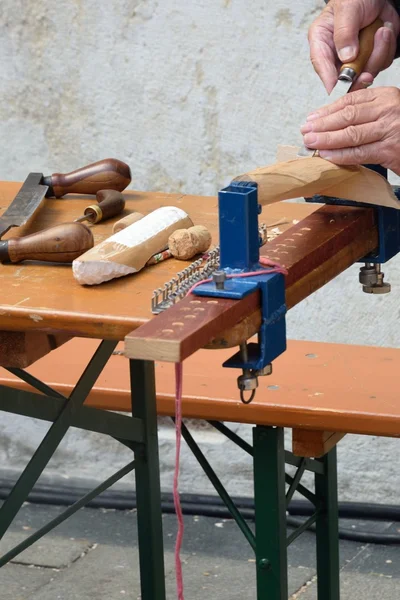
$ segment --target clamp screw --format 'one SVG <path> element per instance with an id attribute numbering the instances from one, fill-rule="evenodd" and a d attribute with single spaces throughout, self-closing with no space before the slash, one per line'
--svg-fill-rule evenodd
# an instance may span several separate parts
<path id="1" fill-rule="evenodd" d="M 381 294 L 388 293 L 392 290 L 390 284 L 384 281 L 384 273 L 381 272 L 381 265 L 379 264 L 372 265 L 371 263 L 366 263 L 366 265 L 360 269 L 359 280 L 362 285 L 363 292 L 367 293 L 376 294 Z"/>
<path id="2" fill-rule="evenodd" d="M 213 275 L 213 280 L 215 284 L 217 289 L 224 289 L 224 284 L 226 279 L 226 275 L 225 271 L 221 270 L 217 271 L 215 271 Z"/>

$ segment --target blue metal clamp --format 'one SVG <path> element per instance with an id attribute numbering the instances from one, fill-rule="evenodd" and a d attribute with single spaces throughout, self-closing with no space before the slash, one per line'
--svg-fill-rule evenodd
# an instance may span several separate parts
<path id="1" fill-rule="evenodd" d="M 248 344 L 248 358 L 244 362 L 241 353 L 236 354 L 224 363 L 226 367 L 260 371 L 286 350 L 286 324 L 285 283 L 283 274 L 277 273 L 266 275 L 256 275 L 243 278 L 226 279 L 223 289 L 218 289 L 215 283 L 206 283 L 198 287 L 192 292 L 196 295 L 240 299 L 257 289 L 260 289 L 261 301 L 262 322 L 258 337 L 258 344 Z M 236 274 L 254 272 L 265 269 L 259 263 L 259 253 L 260 243 L 258 231 L 258 216 L 262 210 L 258 202 L 257 183 L 235 182 L 219 192 L 220 269 L 228 276 Z"/>
<path id="2" fill-rule="evenodd" d="M 386 207 L 372 205 L 375 210 L 377 220 L 379 241 L 379 246 L 375 251 L 364 257 L 358 261 L 363 263 L 382 264 L 388 261 L 400 252 L 400 210 Z M 334 197 L 316 195 L 311 198 L 306 198 L 306 202 L 314 202 L 328 204 L 363 207 L 371 208 L 371 204 L 365 204 L 341 199 Z M 387 169 L 377 165 L 363 165 L 366 167 L 374 170 L 387 179 Z M 393 186 L 393 191 L 400 201 L 400 188 Z"/>

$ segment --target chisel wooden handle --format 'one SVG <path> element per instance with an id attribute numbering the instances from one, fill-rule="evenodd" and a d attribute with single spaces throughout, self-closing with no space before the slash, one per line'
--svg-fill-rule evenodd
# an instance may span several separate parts
<path id="1" fill-rule="evenodd" d="M 96 193 L 96 197 L 98 201 L 98 205 L 91 205 L 85 208 L 84 215 L 75 220 L 75 222 L 88 221 L 93 224 L 97 223 L 115 216 L 121 213 L 125 206 L 125 201 L 123 196 L 120 192 L 113 190 L 102 190 Z"/>
<path id="2" fill-rule="evenodd" d="M 66 223 L 32 234 L 23 237 L 0 241 L 0 261 L 16 263 L 25 260 L 30 260 L 67 263 L 71 262 L 94 246 L 94 241 L 92 233 L 88 227 L 80 223 Z"/>
<path id="3" fill-rule="evenodd" d="M 58 198 L 70 193 L 85 194 L 91 194 L 95 195 L 99 190 L 106 189 L 121 191 L 125 189 L 131 181 L 131 172 L 128 165 L 116 159 L 110 158 L 94 163 L 67 174 L 56 173 L 50 176 L 43 178 L 42 184 L 50 187 L 46 196 Z"/>
<path id="4" fill-rule="evenodd" d="M 361 30 L 359 36 L 359 52 L 356 59 L 352 62 L 343 64 L 340 69 L 340 76 L 347 70 L 351 70 L 355 74 L 350 78 L 354 80 L 361 74 L 371 55 L 374 45 L 374 37 L 377 30 L 381 27 L 383 27 L 383 22 L 381 19 L 377 18 L 374 22 Z"/>
<path id="5" fill-rule="evenodd" d="M 136 222 L 144 217 L 144 215 L 136 211 L 129 214 L 116 222 L 113 226 L 112 232 L 115 233 L 122 230 L 126 228 L 130 225 Z"/>

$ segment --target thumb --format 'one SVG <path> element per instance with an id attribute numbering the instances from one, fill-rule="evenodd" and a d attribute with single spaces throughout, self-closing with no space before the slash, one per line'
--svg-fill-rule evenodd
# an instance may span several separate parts
<path id="1" fill-rule="evenodd" d="M 334 42 L 339 58 L 343 62 L 347 62 L 355 59 L 358 55 L 359 47 L 358 38 L 360 30 L 364 24 L 362 22 L 364 18 L 363 2 L 359 0 L 340 0 L 335 3 L 334 10 Z M 371 21 L 376 17 L 376 14 Z"/>

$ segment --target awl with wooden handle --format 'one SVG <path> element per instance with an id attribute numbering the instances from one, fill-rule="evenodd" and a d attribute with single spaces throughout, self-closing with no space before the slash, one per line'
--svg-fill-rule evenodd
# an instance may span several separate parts
<path id="1" fill-rule="evenodd" d="M 125 201 L 123 196 L 120 192 L 113 190 L 101 190 L 97 192 L 96 197 L 98 204 L 94 204 L 86 207 L 82 216 L 81 216 L 73 221 L 76 222 L 88 221 L 92 224 L 95 224 L 113 217 L 121 213 L 125 206 Z"/>
<path id="2" fill-rule="evenodd" d="M 0 219 L 0 239 L 10 228 L 24 225 L 34 214 L 45 197 L 60 197 L 69 193 L 86 194 L 95 194 L 100 190 L 107 188 L 121 191 L 127 187 L 131 180 L 131 174 L 129 166 L 116 159 L 105 159 L 67 174 L 56 174 L 46 177 L 41 173 L 30 173 L 16 196 Z"/>
<path id="3" fill-rule="evenodd" d="M 0 262 L 6 262 L 17 263 L 26 260 L 30 260 L 50 262 L 70 263 L 88 250 L 94 246 L 94 239 L 91 231 L 86 225 L 79 223 L 64 223 L 39 232 L 18 238 L 0 241 Z"/>
<path id="4" fill-rule="evenodd" d="M 349 92 L 366 65 L 373 51 L 375 34 L 379 28 L 383 27 L 383 21 L 377 18 L 374 22 L 361 30 L 359 36 L 359 51 L 355 60 L 351 62 L 342 64 L 338 77 L 337 83 L 330 94 L 328 103 L 331 104 Z M 311 156 L 317 154 L 317 150 L 307 148 L 305 145 L 299 152 L 299 156 Z"/>

